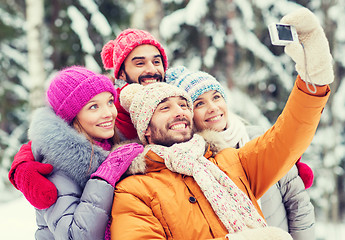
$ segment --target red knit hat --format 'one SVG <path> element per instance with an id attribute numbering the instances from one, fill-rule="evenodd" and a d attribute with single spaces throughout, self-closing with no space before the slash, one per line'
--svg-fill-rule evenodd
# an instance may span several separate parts
<path id="1" fill-rule="evenodd" d="M 74 118 L 85 105 L 88 101 L 98 94 L 104 92 L 110 92 L 117 100 L 117 94 L 114 86 L 110 79 L 103 75 L 95 73 L 81 66 L 72 66 L 59 71 L 50 84 L 47 93 L 47 99 L 56 114 L 57 115 L 69 123 L 71 123 Z"/>
<path id="2" fill-rule="evenodd" d="M 155 46 L 160 52 L 162 56 L 163 63 L 165 72 L 168 67 L 168 62 L 166 54 L 164 49 L 160 43 L 148 32 L 143 30 L 133 29 L 128 29 L 123 31 L 119 34 L 115 40 L 110 41 L 104 45 L 101 54 L 103 65 L 105 69 L 114 69 L 114 75 L 117 80 L 119 76 L 119 71 L 121 66 L 123 62 L 133 49 L 137 46 L 147 44 Z"/>

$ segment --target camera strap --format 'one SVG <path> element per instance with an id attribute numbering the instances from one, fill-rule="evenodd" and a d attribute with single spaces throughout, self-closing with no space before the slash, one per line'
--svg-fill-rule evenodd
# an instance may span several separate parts
<path id="1" fill-rule="evenodd" d="M 311 79 L 308 73 L 307 66 L 307 61 L 305 49 L 303 43 L 301 43 L 303 50 L 304 54 L 305 70 L 306 78 L 307 78 L 305 82 L 306 84 L 306 86 L 309 92 L 315 94 L 317 90 L 315 85 L 313 81 Z M 308 86 L 310 85 L 312 86 L 314 90 L 313 90 Z"/>

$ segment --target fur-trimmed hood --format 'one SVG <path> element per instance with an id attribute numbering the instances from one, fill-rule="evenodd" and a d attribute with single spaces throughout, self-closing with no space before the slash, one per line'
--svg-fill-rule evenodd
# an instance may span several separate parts
<path id="1" fill-rule="evenodd" d="M 32 140 L 32 150 L 36 160 L 45 163 L 53 164 L 54 171 L 63 171 L 65 175 L 66 175 L 72 179 L 83 188 L 89 179 L 91 174 L 97 170 L 101 163 L 105 160 L 109 153 L 96 145 L 91 145 L 90 141 L 86 139 L 86 137 L 78 132 L 66 122 L 56 115 L 51 108 L 47 107 L 36 109 L 33 115 L 28 132 L 29 136 L 29 139 Z"/>
<path id="2" fill-rule="evenodd" d="M 219 132 L 211 130 L 205 130 L 201 132 L 196 133 L 202 136 L 205 140 L 206 142 L 205 151 L 207 150 L 209 145 L 209 150 L 213 153 L 213 157 L 215 155 L 222 150 L 228 147 L 226 142 L 220 135 L 219 137 Z M 144 151 L 135 158 L 129 168 L 127 172 L 128 175 L 142 174 L 146 173 L 146 165 L 145 156 L 149 150 L 146 146 L 144 150 Z"/>

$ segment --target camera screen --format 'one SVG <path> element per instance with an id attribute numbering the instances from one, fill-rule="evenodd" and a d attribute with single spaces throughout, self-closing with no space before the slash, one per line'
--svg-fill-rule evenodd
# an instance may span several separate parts
<path id="1" fill-rule="evenodd" d="M 290 26 L 282 25 L 277 24 L 276 26 L 277 28 L 279 39 L 282 40 L 292 41 L 293 40 L 293 36 L 292 35 Z"/>

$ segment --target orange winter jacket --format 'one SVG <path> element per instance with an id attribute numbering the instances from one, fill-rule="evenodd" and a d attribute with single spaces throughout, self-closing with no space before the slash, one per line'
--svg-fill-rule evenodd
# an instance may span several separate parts
<path id="1" fill-rule="evenodd" d="M 111 239 L 127 240 L 138 239 L 223 239 L 228 232 L 213 210 L 197 184 L 192 177 L 172 172 L 165 167 L 164 160 L 151 151 L 141 158 L 146 167 L 145 173 L 129 176 L 117 184 L 115 194 L 112 211 Z M 206 151 L 205 156 L 227 174 L 240 189 L 248 195 L 261 215 L 262 213 L 256 200 L 267 190 L 287 173 L 310 144 L 315 133 L 323 109 L 328 99 L 330 90 L 328 86 L 320 87 L 317 96 L 309 95 L 303 89 L 304 82 L 298 78 L 284 110 L 274 125 L 263 135 L 249 142 L 243 147 L 239 149 L 229 148 L 222 150 L 213 157 L 214 154 L 210 148 Z"/>

